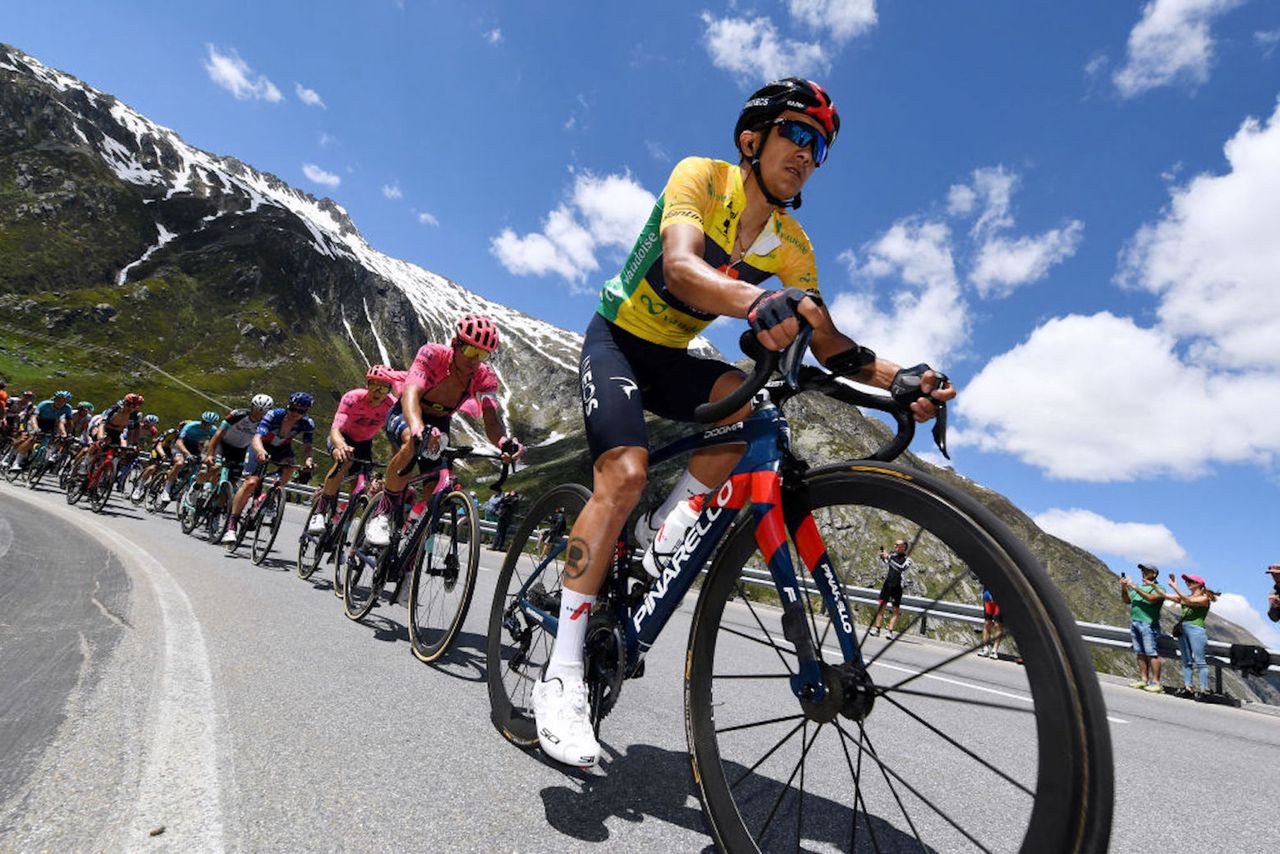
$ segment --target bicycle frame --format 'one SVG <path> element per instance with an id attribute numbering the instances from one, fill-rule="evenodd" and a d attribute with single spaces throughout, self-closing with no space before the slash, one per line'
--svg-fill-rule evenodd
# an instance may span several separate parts
<path id="1" fill-rule="evenodd" d="M 660 576 L 633 607 L 626 590 L 627 574 L 615 568 L 605 583 L 615 585 L 615 612 L 623 633 L 627 675 L 635 675 L 647 653 L 750 498 L 758 550 L 764 556 L 783 607 L 783 634 L 795 647 L 799 665 L 790 682 L 793 693 L 805 701 L 820 702 L 827 694 L 813 638 L 810 634 L 803 596 L 787 542 L 789 532 L 821 595 L 828 613 L 834 615 L 833 628 L 845 661 L 862 663 L 850 608 L 811 513 L 811 507 L 803 490 L 788 489 L 784 510 L 782 464 L 790 449 L 790 426 L 779 408 L 765 402 L 747 419 L 687 436 L 651 454 L 651 466 L 708 446 L 745 443 L 747 447 L 733 472 L 708 501 Z M 568 545 L 561 539 L 538 564 L 517 595 L 521 608 L 554 634 L 558 626 L 557 615 L 549 614 L 529 601 L 528 590 L 541 575 L 540 570 L 558 557 Z"/>

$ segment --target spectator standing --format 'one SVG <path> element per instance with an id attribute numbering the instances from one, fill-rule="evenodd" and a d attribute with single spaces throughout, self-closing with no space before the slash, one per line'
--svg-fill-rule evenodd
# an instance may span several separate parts
<path id="1" fill-rule="evenodd" d="M 1161 610 L 1165 597 L 1165 592 L 1158 582 L 1158 569 L 1155 565 L 1137 564 L 1141 575 L 1141 584 L 1136 584 L 1125 575 L 1120 576 L 1121 600 L 1131 608 L 1131 640 L 1136 655 L 1140 679 L 1130 683 L 1130 687 L 1142 689 L 1154 693 L 1162 693 L 1161 678 L 1161 662 L 1157 647 Z"/>
<path id="2" fill-rule="evenodd" d="M 486 521 L 496 521 L 497 517 L 497 512 L 504 494 L 500 492 L 496 492 L 483 504 L 482 509 L 485 515 Z"/>
<path id="3" fill-rule="evenodd" d="M 1183 594 L 1177 585 L 1176 576 L 1169 574 L 1171 592 L 1167 597 L 1183 606 L 1182 617 L 1179 621 L 1180 629 L 1178 636 L 1183 669 L 1184 687 L 1181 696 L 1194 695 L 1197 699 L 1208 693 L 1208 670 L 1205 658 L 1207 635 L 1204 625 L 1211 603 L 1220 596 L 1217 592 L 1209 590 L 1203 578 L 1199 575 L 1182 574 L 1190 592 Z M 1193 692 L 1192 685 L 1192 667 L 1197 671 L 1199 689 Z"/>
<path id="4" fill-rule="evenodd" d="M 519 494 L 513 491 L 505 493 L 498 507 L 495 537 L 493 549 L 499 551 L 504 550 L 507 532 L 514 515 L 519 499 Z"/>
<path id="5" fill-rule="evenodd" d="M 879 558 L 886 574 L 879 596 L 879 603 L 869 635 L 879 636 L 882 625 L 884 612 L 888 604 L 892 603 L 892 613 L 889 621 L 888 638 L 894 639 L 897 619 L 900 613 L 904 576 L 915 567 L 907 552 L 907 542 L 899 538 L 895 544 L 894 554 L 890 554 L 881 548 Z"/>
<path id="6" fill-rule="evenodd" d="M 999 607 L 985 583 L 982 587 L 982 596 L 984 611 L 984 620 L 982 638 L 982 647 L 978 654 L 983 657 L 999 659 L 999 648 L 1003 636 L 1002 619 Z"/>
<path id="7" fill-rule="evenodd" d="M 1266 571 L 1271 577 L 1273 584 L 1273 589 L 1268 598 L 1269 609 L 1268 614 L 1269 619 L 1274 622 L 1280 622 L 1280 564 L 1272 564 Z"/>

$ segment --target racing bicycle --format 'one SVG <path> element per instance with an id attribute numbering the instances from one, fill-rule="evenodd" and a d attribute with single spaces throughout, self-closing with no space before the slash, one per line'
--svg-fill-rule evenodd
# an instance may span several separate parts
<path id="1" fill-rule="evenodd" d="M 730 398 L 698 408 L 698 420 L 711 425 L 752 402 L 749 417 L 687 436 L 650 455 L 652 466 L 704 447 L 733 444 L 746 448 L 731 476 L 706 496 L 699 516 L 653 581 L 638 566 L 638 549 L 619 539 L 609 574 L 588 619 L 584 669 L 596 732 L 629 681 L 644 675 L 645 658 L 691 588 L 700 587 L 691 611 L 679 614 L 689 625 L 683 660 L 685 730 L 694 786 L 714 842 L 723 850 L 999 850 L 1096 852 L 1107 850 L 1112 816 L 1113 770 L 1108 724 L 1097 678 L 1066 604 L 1042 566 L 991 510 L 949 480 L 892 460 L 908 448 L 916 427 L 909 409 L 889 396 L 868 393 L 820 369 L 801 365 L 807 334 L 781 356 L 782 380 L 769 381 L 780 359 L 742 342 L 756 361 L 751 376 Z M 539 497 L 521 524 L 499 574 L 489 620 L 486 660 L 492 720 L 506 739 L 527 748 L 538 744 L 530 694 L 547 663 L 558 620 L 568 537 L 562 537 L 542 554 L 537 540 L 558 508 L 565 508 L 569 530 L 591 494 L 580 484 L 563 484 Z M 915 531 L 915 564 L 928 567 L 928 612 L 944 600 L 978 595 L 971 571 L 1002 605 L 1005 632 L 1013 636 L 1026 668 L 1000 674 L 1002 688 L 981 685 L 991 674 L 971 630 L 953 629 L 946 644 L 907 639 L 922 613 L 891 639 L 869 638 L 845 592 L 848 580 L 873 563 L 883 540 Z M 874 408 L 891 415 L 897 430 L 883 446 L 866 457 L 812 467 L 802 458 L 816 447 L 793 441 L 785 407 L 821 422 L 840 417 L 840 405 Z M 945 408 L 934 427 L 934 439 L 945 455 Z"/>

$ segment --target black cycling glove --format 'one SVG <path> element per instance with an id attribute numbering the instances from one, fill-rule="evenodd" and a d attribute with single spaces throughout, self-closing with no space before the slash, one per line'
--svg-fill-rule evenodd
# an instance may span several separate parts
<path id="1" fill-rule="evenodd" d="M 923 375 L 927 372 L 933 370 L 929 365 L 922 363 L 912 367 L 900 369 L 895 376 L 890 386 L 889 391 L 894 400 L 904 407 L 908 407 L 917 400 L 926 396 L 920 389 Z M 934 391 L 949 386 L 949 378 L 943 373 L 935 370 L 936 380 Z"/>
<path id="2" fill-rule="evenodd" d="M 772 328 L 790 318 L 799 318 L 797 308 L 800 302 L 807 297 L 822 305 L 821 298 L 815 294 L 807 292 L 795 287 L 786 287 L 781 290 L 764 292 L 754 301 L 749 310 L 747 318 L 753 331 L 759 333 Z"/>

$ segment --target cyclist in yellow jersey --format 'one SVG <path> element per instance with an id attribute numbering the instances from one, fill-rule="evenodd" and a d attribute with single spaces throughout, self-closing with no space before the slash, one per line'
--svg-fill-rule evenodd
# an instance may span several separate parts
<path id="1" fill-rule="evenodd" d="M 748 319 L 761 345 L 781 351 L 799 334 L 799 318 L 813 328 L 811 352 L 828 370 L 886 390 L 910 405 L 918 422 L 935 417 L 933 402 L 955 397 L 926 364 L 903 370 L 836 330 L 819 294 L 812 245 L 787 208 L 800 208 L 801 191 L 812 172 L 822 164 L 839 131 L 839 117 L 827 92 L 811 81 L 788 77 L 761 88 L 745 103 L 734 131 L 738 163 L 693 157 L 679 162 L 619 274 L 603 286 L 600 303 L 586 333 L 580 364 L 581 400 L 594 469 L 594 492 L 569 534 L 557 635 L 546 670 L 532 697 L 541 747 L 552 759 L 578 766 L 594 766 L 600 750 L 591 726 L 582 668 L 586 618 L 607 572 L 614 542 L 640 498 L 647 478 L 648 446 L 643 411 L 688 422 L 699 404 L 724 398 L 742 383 L 743 375 L 730 364 L 689 354 L 687 344 L 718 315 Z M 689 497 L 708 492 L 731 472 L 741 454 L 741 445 L 698 450 L 666 502 L 636 525 L 640 540 L 680 538 Z M 768 291 L 759 284 L 774 276 L 782 288 Z M 720 423 L 732 423 L 750 414 L 746 407 Z"/>

